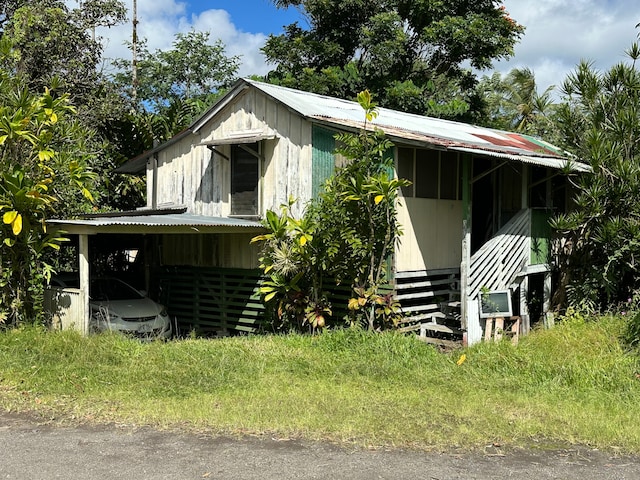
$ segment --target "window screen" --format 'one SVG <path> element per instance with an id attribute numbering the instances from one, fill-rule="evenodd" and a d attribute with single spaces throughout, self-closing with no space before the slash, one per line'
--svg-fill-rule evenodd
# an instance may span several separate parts
<path id="1" fill-rule="evenodd" d="M 259 148 L 257 143 L 242 145 L 233 145 L 231 151 L 231 214 L 253 216 L 258 215 L 258 204 L 259 160 L 256 154 Z"/>
<path id="2" fill-rule="evenodd" d="M 415 191 L 415 197 L 438 199 L 439 164 L 439 152 L 432 150 L 416 149 L 416 168 Z"/>
<path id="3" fill-rule="evenodd" d="M 411 185 L 402 187 L 402 194 L 406 197 L 413 197 L 414 181 L 414 172 L 413 168 L 414 162 L 414 149 L 406 148 L 398 148 L 398 177 L 401 179 L 405 179 L 411 182 Z"/>

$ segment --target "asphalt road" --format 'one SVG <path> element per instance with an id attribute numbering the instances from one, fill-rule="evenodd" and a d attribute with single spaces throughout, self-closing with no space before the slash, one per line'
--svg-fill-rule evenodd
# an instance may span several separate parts
<path id="1" fill-rule="evenodd" d="M 549 479 L 611 480 L 640 479 L 640 458 L 612 456 L 598 451 L 582 448 L 557 451 L 521 450 L 506 452 L 495 446 L 487 447 L 483 452 L 467 453 L 427 453 L 411 451 L 345 449 L 330 445 L 307 442 L 248 438 L 244 439 L 218 438 L 203 435 L 183 434 L 122 426 L 57 426 L 51 422 L 43 423 L 32 417 L 0 412 L 0 479 L 48 480 L 53 479 L 122 479 L 131 480 L 154 479 L 258 479 L 262 480 L 303 479 L 426 479 L 430 480 Z"/>

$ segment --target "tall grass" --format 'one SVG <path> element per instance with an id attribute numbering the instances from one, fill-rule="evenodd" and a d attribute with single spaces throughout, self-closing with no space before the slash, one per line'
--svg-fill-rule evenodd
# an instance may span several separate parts
<path id="1" fill-rule="evenodd" d="M 302 437 L 370 445 L 393 445 L 420 448 L 476 447 L 496 442 L 511 445 L 579 443 L 631 452 L 640 452 L 640 388 L 638 355 L 624 350 L 619 341 L 623 326 L 621 318 L 607 317 L 594 322 L 570 319 L 551 330 L 533 332 L 514 347 L 508 342 L 488 343 L 444 354 L 414 338 L 392 333 L 372 334 L 358 330 L 336 331 L 316 336 L 254 336 L 210 340 L 196 339 L 144 344 L 115 335 L 84 338 L 72 332 L 46 332 L 32 327 L 0 333 L 0 407 L 17 410 L 35 410 L 50 418 L 76 418 L 95 421 L 154 425 L 158 427 L 203 430 L 219 433 L 244 433 Z"/>

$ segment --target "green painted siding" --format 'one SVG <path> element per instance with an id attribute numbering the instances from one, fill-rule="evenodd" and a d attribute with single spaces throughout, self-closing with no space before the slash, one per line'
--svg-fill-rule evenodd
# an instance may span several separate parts
<path id="1" fill-rule="evenodd" d="M 333 174 L 335 167 L 335 159 L 334 155 L 335 145 L 334 132 L 317 126 L 313 126 L 312 137 L 312 192 L 313 198 L 317 198 L 326 180 Z"/>
<path id="2" fill-rule="evenodd" d="M 548 263 L 548 258 L 550 246 L 551 228 L 549 224 L 549 220 L 551 216 L 551 212 L 543 209 L 533 209 L 531 212 L 531 265 L 545 264 Z"/>

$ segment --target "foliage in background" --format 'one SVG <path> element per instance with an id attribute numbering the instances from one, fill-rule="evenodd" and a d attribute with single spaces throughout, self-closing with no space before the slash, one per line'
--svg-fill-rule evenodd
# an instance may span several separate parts
<path id="1" fill-rule="evenodd" d="M 137 45 L 137 84 L 133 85 L 132 65 L 130 60 L 118 59 L 113 63 L 119 70 L 113 77 L 115 83 L 131 98 L 136 110 L 162 114 L 178 103 L 199 102 L 201 112 L 204 105 L 210 104 L 217 94 L 229 86 L 236 77 L 240 59 L 236 56 L 228 57 L 225 53 L 225 46 L 220 39 L 210 44 L 208 32 L 191 31 L 187 33 L 177 33 L 171 49 L 149 52 L 144 42 Z"/>
<path id="2" fill-rule="evenodd" d="M 525 29 L 511 18 L 499 1 L 476 1 L 458 0 L 443 2 L 424 0 L 332 0 L 320 2 L 313 0 L 272 0 L 279 7 L 300 6 L 310 26 L 306 30 L 297 23 L 286 26 L 283 35 L 270 35 L 262 50 L 275 69 L 268 74 L 267 80 L 277 84 L 341 98 L 354 98 L 358 92 L 368 88 L 383 106 L 409 112 L 455 119 L 472 119 L 477 112 L 478 105 L 474 89 L 476 82 L 475 74 L 461 65 L 467 64 L 476 69 L 487 69 L 493 60 L 510 57 L 513 47 Z"/>
<path id="3" fill-rule="evenodd" d="M 563 99 L 556 116 L 557 125 L 564 146 L 593 167 L 593 174 L 582 175 L 577 179 L 578 192 L 574 199 L 575 207 L 569 214 L 556 216 L 552 226 L 567 239 L 558 252 L 558 261 L 561 268 L 561 279 L 555 302 L 561 305 L 585 303 L 597 310 L 627 300 L 640 286 L 640 145 L 640 72 L 636 63 L 640 56 L 640 46 L 634 44 L 626 51 L 631 61 L 615 65 L 605 72 L 596 71 L 590 63 L 582 62 L 573 73 L 568 76 L 562 87 Z"/>
<path id="4" fill-rule="evenodd" d="M 342 145 L 338 152 L 347 159 L 347 163 L 328 179 L 319 198 L 312 201 L 300 220 L 290 214 L 291 203 L 282 207 L 281 213 L 268 212 L 265 223 L 270 233 L 256 237 L 254 241 L 264 241 L 260 265 L 269 277 L 261 289 L 267 304 L 275 305 L 276 319 L 288 328 L 300 328 L 307 324 L 314 328 L 324 326 L 332 311 L 327 299 L 325 280 L 351 286 L 352 296 L 348 306 L 354 322 L 360 322 L 369 329 L 384 328 L 396 319 L 397 305 L 390 296 L 380 295 L 380 288 L 386 280 L 386 261 L 392 254 L 400 231 L 396 218 L 398 190 L 408 182 L 393 177 L 393 157 L 387 154 L 392 145 L 380 131 L 369 131 L 366 124 L 377 116 L 376 106 L 367 90 L 356 97 L 365 112 L 365 125 L 359 134 L 339 134 L 336 139 Z"/>
<path id="5" fill-rule="evenodd" d="M 101 38 L 93 38 L 91 32 L 93 27 L 102 26 L 112 26 L 125 21 L 126 9 L 123 2 L 115 0 L 90 0 L 82 2 L 82 8 L 69 8 L 63 0 L 32 0 L 28 1 L 9 2 L 5 7 L 6 15 L 3 26 L 2 34 L 12 42 L 16 53 L 12 67 L 15 74 L 21 75 L 33 91 L 42 91 L 46 86 L 50 86 L 54 77 L 60 78 L 60 88 L 70 95 L 71 103 L 77 106 L 87 106 L 95 104 L 92 98 L 104 82 L 99 67 L 102 51 Z M 85 115 L 92 114 L 88 108 Z"/>
<path id="6" fill-rule="evenodd" d="M 32 94 L 22 79 L 0 69 L 0 206 L 2 241 L 0 245 L 0 325 L 14 325 L 25 322 L 42 321 L 42 294 L 44 285 L 51 271 L 42 256 L 47 248 L 58 248 L 62 238 L 47 231 L 45 222 L 61 204 L 92 200 L 91 188 L 95 175 L 86 168 L 91 156 L 83 149 L 86 139 L 94 134 L 81 125 L 75 117 L 76 109 L 70 105 L 68 95 L 59 96 L 47 89 L 41 94 Z M 1 54 L 12 54 L 6 40 L 0 40 Z"/>
<path id="7" fill-rule="evenodd" d="M 552 119 L 556 106 L 552 97 L 555 86 L 548 86 L 542 93 L 538 92 L 534 73 L 530 68 L 514 68 L 505 76 L 498 72 L 482 78 L 479 83 L 477 89 L 479 97 L 483 99 L 485 114 L 479 118 L 479 124 L 510 131 L 516 131 L 537 136 L 549 141 L 553 140 L 555 130 Z"/>
<path id="8" fill-rule="evenodd" d="M 10 75 L 19 75 L 32 92 L 42 92 L 47 85 L 56 94 L 68 94 L 70 103 L 77 109 L 77 120 L 92 132 L 78 144 L 78 148 L 89 154 L 91 169 L 98 175 L 94 193 L 98 205 L 105 210 L 121 207 L 130 208 L 140 204 L 142 190 L 137 179 L 112 175 L 112 170 L 120 164 L 128 153 L 130 136 L 122 135 L 122 131 L 131 132 L 131 127 L 121 127 L 130 110 L 130 105 L 102 71 L 102 38 L 93 35 L 94 27 L 109 27 L 123 22 L 126 14 L 125 2 L 114 0 L 85 0 L 72 9 L 72 3 L 59 0 L 13 0 L 3 3 L 2 38 L 13 46 L 12 55 L 3 55 L 0 67 Z M 66 216 L 85 211 L 86 206 L 71 196 L 59 206 L 58 215 Z"/>
<path id="9" fill-rule="evenodd" d="M 117 148 L 113 152 L 115 167 L 166 140 L 185 129 L 220 96 L 236 77 L 240 59 L 236 56 L 226 56 L 224 44 L 220 40 L 210 43 L 208 32 L 191 31 L 185 34 L 177 33 L 171 49 L 149 52 L 143 40 L 137 46 L 136 85 L 133 80 L 132 62 L 128 59 L 116 59 L 112 63 L 116 70 L 110 77 L 115 88 L 130 105 L 130 109 L 118 118 L 112 120 L 107 136 Z M 117 177 L 118 185 L 110 190 L 119 194 L 109 203 L 117 208 L 125 209 L 141 205 L 144 183 L 141 179 L 131 176 Z"/>

